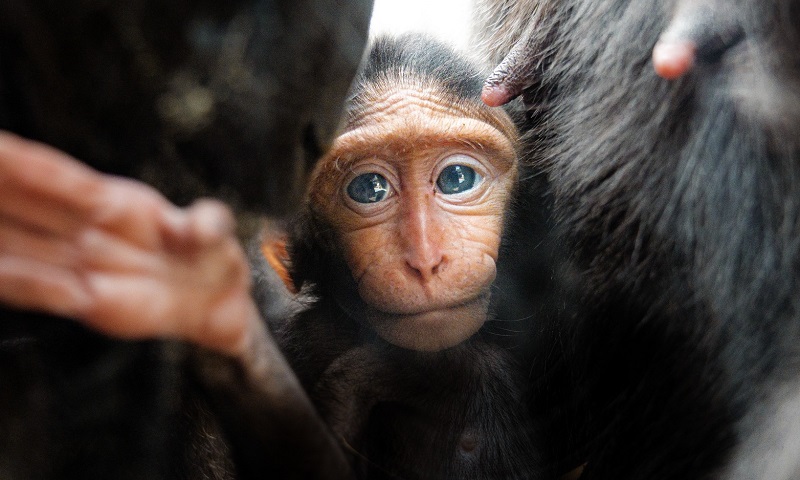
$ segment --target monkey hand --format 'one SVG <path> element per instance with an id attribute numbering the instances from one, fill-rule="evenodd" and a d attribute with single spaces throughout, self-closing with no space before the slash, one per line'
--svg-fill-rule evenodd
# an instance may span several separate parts
<path id="1" fill-rule="evenodd" d="M 230 355 L 241 355 L 251 342 L 250 336 L 262 328 L 256 307 L 250 296 L 250 275 L 245 256 L 234 235 L 234 220 L 228 208 L 216 201 L 202 200 L 184 210 L 174 206 L 151 187 L 134 181 L 101 174 L 55 149 L 0 131 L 0 302 L 17 308 L 30 309 L 70 317 L 105 334 L 126 339 L 169 338 L 185 340 Z"/>

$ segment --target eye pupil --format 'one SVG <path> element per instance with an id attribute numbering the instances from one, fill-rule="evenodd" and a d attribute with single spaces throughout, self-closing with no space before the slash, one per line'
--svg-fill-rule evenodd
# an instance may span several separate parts
<path id="1" fill-rule="evenodd" d="M 373 203 L 380 202 L 388 196 L 389 192 L 389 184 L 385 177 L 376 173 L 366 173 L 358 176 L 351 181 L 347 188 L 348 197 L 359 203 Z"/>
<path id="2" fill-rule="evenodd" d="M 475 170 L 470 167 L 463 165 L 451 165 L 442 170 L 437 180 L 437 185 L 440 191 L 444 194 L 455 194 L 470 190 L 476 186 L 479 182 L 481 177 Z"/>

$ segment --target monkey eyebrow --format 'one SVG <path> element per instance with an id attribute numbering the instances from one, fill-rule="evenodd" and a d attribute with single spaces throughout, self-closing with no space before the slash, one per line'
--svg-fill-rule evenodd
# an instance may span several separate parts
<path id="1" fill-rule="evenodd" d="M 343 158 L 342 156 L 338 156 L 333 159 L 332 163 L 332 167 L 335 172 L 342 173 L 347 173 L 352 172 L 353 168 L 352 167 L 356 160 L 355 158 Z"/>
<path id="2" fill-rule="evenodd" d="M 460 138 L 455 142 L 471 150 L 479 151 L 487 153 L 493 149 L 487 148 L 484 144 L 480 139 Z"/>
<path id="3" fill-rule="evenodd" d="M 461 148 L 481 153 L 511 164 L 517 159 L 517 151 L 513 139 L 493 125 L 472 117 L 463 117 L 448 125 L 427 128 L 420 132 L 415 132 L 413 136 L 408 135 L 409 128 L 391 128 L 384 130 L 374 126 L 358 127 L 342 134 L 329 153 L 337 162 L 336 166 L 338 171 L 345 171 L 359 161 L 371 157 L 388 159 L 392 157 L 404 157 L 411 151 L 418 151 L 422 149 L 439 150 L 450 148 Z"/>
<path id="4" fill-rule="evenodd" d="M 355 165 L 369 158 L 373 158 L 382 156 L 370 152 L 369 148 L 361 148 L 355 147 L 355 151 L 360 153 L 356 155 L 346 154 L 341 154 L 334 157 L 331 162 L 331 167 L 330 171 L 341 174 L 346 174 L 353 173 L 355 169 Z"/>

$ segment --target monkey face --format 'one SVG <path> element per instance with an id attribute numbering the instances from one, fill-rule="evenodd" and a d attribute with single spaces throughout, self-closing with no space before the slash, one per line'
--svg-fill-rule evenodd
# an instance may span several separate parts
<path id="1" fill-rule="evenodd" d="M 454 346 L 473 335 L 486 320 L 490 286 L 494 280 L 504 214 L 517 173 L 513 141 L 500 128 L 464 107 L 444 98 L 433 90 L 403 88 L 386 91 L 351 123 L 351 128 L 338 138 L 332 151 L 322 160 L 312 183 L 311 202 L 336 232 L 337 239 L 365 307 L 365 319 L 386 341 L 405 348 L 432 351 Z M 491 115 L 504 116 L 499 110 Z M 483 107 L 482 116 L 490 109 Z"/>

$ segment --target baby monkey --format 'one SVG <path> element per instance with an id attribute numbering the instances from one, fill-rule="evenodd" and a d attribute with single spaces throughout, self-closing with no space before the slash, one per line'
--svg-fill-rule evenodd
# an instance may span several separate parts
<path id="1" fill-rule="evenodd" d="M 309 309 L 276 327 L 276 335 L 294 370 L 327 423 L 352 451 L 358 477 L 441 478 L 538 478 L 532 423 L 524 409 L 525 382 L 507 352 L 477 334 L 486 320 L 504 221 L 517 178 L 517 132 L 506 112 L 483 105 L 480 95 L 485 74 L 446 46 L 417 34 L 396 38 L 381 38 L 374 43 L 349 99 L 344 129 L 313 172 L 303 213 L 292 230 L 288 244 L 292 289 L 308 291 L 313 297 Z"/>
<path id="2" fill-rule="evenodd" d="M 390 344 L 413 350 L 436 351 L 457 345 L 473 335 L 486 321 L 490 287 L 494 279 L 504 218 L 517 176 L 516 129 L 503 110 L 487 108 L 480 100 L 481 71 L 444 46 L 423 37 L 410 35 L 394 39 L 377 40 L 357 81 L 347 108 L 345 128 L 312 174 L 305 213 L 290 245 L 294 267 L 293 276 L 296 288 L 309 281 L 330 292 L 344 311 L 361 319 Z"/>
<path id="3" fill-rule="evenodd" d="M 302 409 L 307 396 L 341 445 L 357 478 L 539 478 L 533 425 L 525 408 L 526 382 L 509 354 L 479 333 L 488 313 L 503 226 L 517 179 L 517 132 L 506 112 L 483 105 L 480 94 L 486 74 L 442 44 L 417 34 L 376 40 L 354 86 L 342 132 L 318 164 L 309 183 L 307 201 L 289 233 L 287 263 L 270 262 L 279 273 L 288 268 L 289 286 L 307 306 L 299 313 L 272 321 L 268 332 L 249 294 L 251 283 L 242 278 L 243 252 L 236 248 L 231 223 L 223 208 L 207 205 L 180 211 L 143 186 L 102 176 L 39 146 L 22 146 L 22 151 L 48 168 L 70 173 L 58 188 L 49 184 L 46 177 L 28 178 L 26 196 L 47 206 L 57 201 L 74 218 L 35 243 L 56 245 L 47 251 L 77 252 L 70 262 L 19 247 L 12 253 L 20 258 L 31 256 L 37 265 L 51 263 L 60 275 L 46 277 L 55 270 L 8 269 L 9 263 L 0 264 L 0 277 L 26 287 L 0 292 L 5 303 L 69 315 L 107 334 L 128 338 L 179 338 L 238 359 L 252 382 L 235 409 L 284 408 L 293 402 L 267 400 L 273 388 L 296 396 Z M 269 267 L 262 257 L 254 259 L 255 297 L 264 300 L 286 292 L 281 281 L 266 282 Z M 8 175 L 29 175 L 12 161 L 21 140 L 5 138 L 0 150 Z M 267 432 L 275 425 L 255 420 L 274 416 L 257 414 L 247 427 Z M 58 292 L 58 302 L 41 300 L 47 292 Z M 111 215 L 103 213 L 103 204 L 114 197 Z M 248 400 L 264 394 L 263 406 Z M 30 217 L 23 212 L 13 216 L 23 222 Z M 295 378 L 306 393 L 291 386 Z"/>

